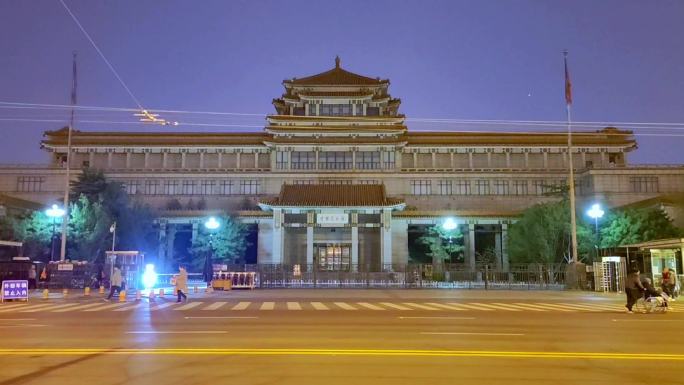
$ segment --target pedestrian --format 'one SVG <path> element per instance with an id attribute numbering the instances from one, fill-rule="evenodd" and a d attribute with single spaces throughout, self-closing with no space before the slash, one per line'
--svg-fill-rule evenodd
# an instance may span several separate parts
<path id="1" fill-rule="evenodd" d="M 661 279 L 661 288 L 668 296 L 672 296 L 670 285 L 671 272 L 669 268 L 665 267 L 662 272 Z"/>
<path id="2" fill-rule="evenodd" d="M 112 275 L 110 278 L 110 292 L 106 300 L 110 300 L 115 292 L 120 295 L 122 282 L 123 281 L 121 271 L 118 265 L 115 265 L 113 269 Z"/>
<path id="3" fill-rule="evenodd" d="M 36 289 L 36 283 L 37 273 L 35 265 L 31 264 L 28 274 L 28 280 L 29 290 L 34 289 Z"/>
<path id="4" fill-rule="evenodd" d="M 179 272 L 175 278 L 175 288 L 177 296 L 177 303 L 181 303 L 181 299 L 187 301 L 187 297 L 185 293 L 188 292 L 187 282 L 188 278 L 186 269 L 182 266 L 179 266 Z"/>
<path id="5" fill-rule="evenodd" d="M 670 296 L 672 301 L 674 301 L 678 294 L 677 291 L 677 275 L 675 270 L 673 269 L 669 269 L 669 282 L 668 286 L 671 293 Z"/>
<path id="6" fill-rule="evenodd" d="M 640 270 L 635 270 L 627 275 L 625 282 L 625 293 L 627 297 L 627 303 L 625 306 L 627 310 L 627 313 L 633 313 L 632 309 L 637 300 L 641 297 L 642 293 L 645 289 L 640 280 Z"/>

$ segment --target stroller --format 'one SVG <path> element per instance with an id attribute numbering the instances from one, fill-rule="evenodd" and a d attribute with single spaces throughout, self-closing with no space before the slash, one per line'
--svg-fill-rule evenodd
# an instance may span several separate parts
<path id="1" fill-rule="evenodd" d="M 653 286 L 650 279 L 646 278 L 641 282 L 644 287 L 644 294 L 636 303 L 637 309 L 643 313 L 666 313 L 669 309 L 669 302 L 670 298 L 666 293 L 656 290 Z"/>

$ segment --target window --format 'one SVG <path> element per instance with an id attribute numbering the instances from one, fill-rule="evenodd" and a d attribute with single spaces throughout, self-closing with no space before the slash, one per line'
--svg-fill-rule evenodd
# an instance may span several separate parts
<path id="1" fill-rule="evenodd" d="M 493 190 L 493 194 L 498 195 L 508 195 L 510 194 L 509 187 L 509 181 L 507 180 L 494 180 L 493 186 L 494 192 Z"/>
<path id="2" fill-rule="evenodd" d="M 363 111 L 364 105 L 362 102 L 361 104 L 357 104 L 355 108 L 356 108 L 356 116 L 362 116 L 364 115 Z"/>
<path id="3" fill-rule="evenodd" d="M 528 185 L 527 180 L 514 180 L 513 182 L 512 191 L 513 195 L 527 195 L 528 193 Z"/>
<path id="4" fill-rule="evenodd" d="M 452 195 L 453 193 L 453 188 L 452 181 L 450 180 L 440 180 L 438 183 L 439 192 L 437 193 L 440 195 Z"/>
<path id="5" fill-rule="evenodd" d="M 137 194 L 139 191 L 142 192 L 140 189 L 140 181 L 134 180 L 130 180 L 124 184 L 126 192 L 131 195 Z"/>
<path id="6" fill-rule="evenodd" d="M 543 195 L 547 192 L 549 187 L 546 182 L 545 180 L 534 180 L 533 182 L 535 195 Z"/>
<path id="7" fill-rule="evenodd" d="M 182 183 L 182 189 L 181 194 L 186 195 L 190 195 L 194 194 L 195 182 L 196 181 L 188 180 L 184 180 Z"/>
<path id="8" fill-rule="evenodd" d="M 560 193 L 566 189 L 567 185 L 567 180 L 536 180 L 533 182 L 534 186 L 534 193 L 537 195 L 556 194 Z"/>
<path id="9" fill-rule="evenodd" d="M 230 195 L 232 194 L 232 190 L 233 182 L 229 180 L 222 180 L 220 181 L 219 182 L 219 194 L 222 195 Z"/>
<path id="10" fill-rule="evenodd" d="M 37 176 L 21 176 L 17 178 L 17 192 L 37 192 L 42 191 L 42 185 L 45 180 L 45 177 Z"/>
<path id="11" fill-rule="evenodd" d="M 378 180 L 359 180 L 358 179 L 357 184 L 364 185 L 375 185 L 380 184 L 380 181 Z"/>
<path id="12" fill-rule="evenodd" d="M 156 195 L 161 192 L 159 189 L 159 181 L 150 180 L 146 180 L 144 186 L 144 194 L 147 195 Z"/>
<path id="13" fill-rule="evenodd" d="M 213 195 L 215 190 L 216 182 L 215 180 L 202 180 L 201 183 L 201 188 L 200 193 L 203 195 Z"/>
<path id="14" fill-rule="evenodd" d="M 342 151 L 333 152 L 327 151 L 329 152 L 319 152 L 319 168 L 331 170 L 352 169 L 352 152 L 340 152 Z"/>
<path id="15" fill-rule="evenodd" d="M 179 182 L 175 180 L 168 180 L 163 182 L 163 194 L 168 195 L 175 195 L 179 193 L 180 193 L 180 191 L 178 187 L 179 186 Z"/>
<path id="16" fill-rule="evenodd" d="M 316 110 L 316 104 L 310 103 L 308 105 L 308 115 L 311 116 L 315 116 L 317 115 Z"/>
<path id="17" fill-rule="evenodd" d="M 308 152 L 296 151 L 291 153 L 291 165 L 292 169 L 315 169 L 315 163 L 316 159 L 315 152 Z"/>
<path id="18" fill-rule="evenodd" d="M 479 195 L 489 195 L 490 193 L 490 185 L 489 180 L 476 180 L 476 194 Z"/>
<path id="19" fill-rule="evenodd" d="M 453 193 L 457 195 L 470 195 L 471 193 L 471 185 L 470 180 L 455 180 L 453 184 Z"/>
<path id="20" fill-rule="evenodd" d="M 292 184 L 297 185 L 309 185 L 314 184 L 313 181 L 314 180 L 296 180 L 292 181 Z"/>
<path id="21" fill-rule="evenodd" d="M 260 181 L 256 180 L 243 180 L 241 181 L 240 182 L 240 194 L 245 195 L 255 195 L 259 194 Z"/>
<path id="22" fill-rule="evenodd" d="M 395 152 L 391 151 L 389 151 L 383 153 L 383 157 L 384 167 L 387 169 L 391 169 L 395 168 Z"/>
<path id="23" fill-rule="evenodd" d="M 359 169 L 380 169 L 380 152 L 376 151 L 360 151 L 356 153 L 356 167 Z"/>
<path id="24" fill-rule="evenodd" d="M 410 182 L 411 186 L 411 194 L 416 195 L 431 195 L 431 181 L 429 180 L 413 180 Z"/>
<path id="25" fill-rule="evenodd" d="M 286 169 L 287 167 L 287 153 L 285 152 L 280 152 L 280 151 L 276 153 L 276 169 Z"/>
<path id="26" fill-rule="evenodd" d="M 350 185 L 352 184 L 352 180 L 342 179 L 331 179 L 329 180 L 322 180 L 321 179 L 320 184 L 325 185 Z"/>
<path id="27" fill-rule="evenodd" d="M 319 107 L 319 114 L 322 116 L 352 116 L 352 104 L 320 104 Z"/>
<path id="28" fill-rule="evenodd" d="M 659 188 L 658 177 L 646 176 L 639 177 L 630 177 L 631 192 L 641 193 L 648 192 L 658 192 Z"/>

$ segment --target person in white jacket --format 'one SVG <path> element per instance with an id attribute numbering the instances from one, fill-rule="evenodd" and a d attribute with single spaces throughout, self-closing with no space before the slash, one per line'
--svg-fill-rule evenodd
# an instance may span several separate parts
<path id="1" fill-rule="evenodd" d="M 188 279 L 188 275 L 186 269 L 180 265 L 179 270 L 179 274 L 176 275 L 175 280 L 175 287 L 177 295 L 177 302 L 181 302 L 181 299 L 187 301 L 187 297 L 185 293 L 189 290 L 187 285 Z"/>
<path id="2" fill-rule="evenodd" d="M 118 265 L 114 266 L 112 275 L 110 278 L 110 292 L 106 300 L 110 300 L 116 291 L 118 295 L 121 291 L 121 287 L 123 280 L 121 271 Z"/>

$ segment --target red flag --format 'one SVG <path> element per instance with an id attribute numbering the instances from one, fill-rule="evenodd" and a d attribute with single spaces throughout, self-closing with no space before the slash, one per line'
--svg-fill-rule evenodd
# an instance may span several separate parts
<path id="1" fill-rule="evenodd" d="M 572 104 L 572 87 L 569 74 L 567 62 L 567 52 L 565 52 L 564 62 L 565 70 L 565 96 L 567 106 Z"/>

